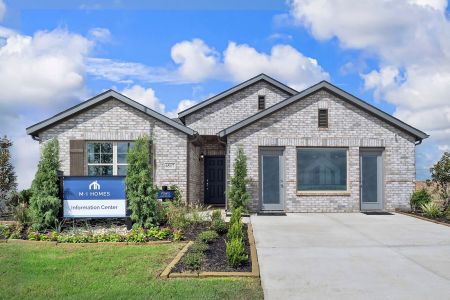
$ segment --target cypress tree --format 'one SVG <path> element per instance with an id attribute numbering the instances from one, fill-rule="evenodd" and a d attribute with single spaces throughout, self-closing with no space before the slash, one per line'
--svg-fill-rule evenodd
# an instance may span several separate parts
<path id="1" fill-rule="evenodd" d="M 127 174 L 125 181 L 126 185 L 126 192 L 129 208 L 131 211 L 131 220 L 135 223 L 134 226 L 149 228 L 157 224 L 157 208 L 156 191 L 153 185 L 151 174 L 150 153 L 149 154 L 150 142 L 148 136 L 143 136 L 137 139 L 133 147 L 129 150 L 127 158 L 128 165 Z"/>
<path id="2" fill-rule="evenodd" d="M 10 147 L 12 147 L 12 142 L 5 136 L 0 139 L 0 213 L 6 212 L 6 206 L 12 196 L 16 190 L 17 186 L 16 177 L 13 165 L 12 166 L 11 160 Z"/>
<path id="3" fill-rule="evenodd" d="M 41 156 L 37 171 L 31 187 L 32 195 L 30 201 L 30 210 L 33 228 L 37 230 L 44 229 L 55 226 L 59 210 L 61 206 L 61 201 L 58 196 L 58 192 L 59 190 L 57 182 L 58 179 L 57 172 L 60 166 L 59 155 L 59 145 L 57 139 L 53 139 L 46 142 L 43 147 Z"/>
<path id="4" fill-rule="evenodd" d="M 247 207 L 250 200 L 250 195 L 248 192 L 246 187 L 250 180 L 247 177 L 247 159 L 242 148 L 239 148 L 237 154 L 234 164 L 234 174 L 230 181 L 230 186 L 228 194 L 228 198 L 230 202 L 232 210 L 233 209 L 239 208 L 243 211 L 247 211 Z"/>

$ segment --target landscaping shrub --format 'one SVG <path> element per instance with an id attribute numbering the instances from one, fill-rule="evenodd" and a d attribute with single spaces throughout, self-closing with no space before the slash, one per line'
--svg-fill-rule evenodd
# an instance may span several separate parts
<path id="1" fill-rule="evenodd" d="M 228 198 L 230 202 L 232 208 L 240 208 L 246 212 L 248 204 L 250 200 L 250 195 L 247 190 L 246 186 L 249 182 L 249 179 L 247 177 L 247 159 L 242 148 L 239 148 L 237 154 L 234 164 L 234 175 L 231 177 L 229 190 L 228 194 Z"/>
<path id="2" fill-rule="evenodd" d="M 10 199 L 15 192 L 17 187 L 16 175 L 11 161 L 11 157 L 10 148 L 12 147 L 12 143 L 5 134 L 4 138 L 0 138 L 0 213 L 7 211 L 7 205 Z"/>
<path id="3" fill-rule="evenodd" d="M 167 208 L 167 224 L 171 226 L 172 228 L 177 229 L 182 229 L 186 228 L 189 224 L 189 220 L 187 217 L 187 207 L 183 206 L 177 206 L 170 203 L 168 207 Z"/>
<path id="4" fill-rule="evenodd" d="M 131 213 L 131 218 L 137 227 L 149 228 L 158 224 L 157 213 L 157 207 L 156 192 L 152 180 L 151 174 L 150 153 L 149 154 L 150 143 L 147 136 L 142 136 L 136 140 L 134 147 L 130 149 L 127 158 L 128 167 L 125 181 L 126 185 L 126 193 Z"/>
<path id="5" fill-rule="evenodd" d="M 174 197 L 171 202 L 175 205 L 178 206 L 182 205 L 182 196 L 180 188 L 176 185 L 170 185 L 169 188 L 169 190 L 173 190 L 174 192 Z"/>
<path id="6" fill-rule="evenodd" d="M 222 214 L 220 210 L 214 210 L 211 214 L 211 221 L 218 220 L 218 219 L 222 220 Z"/>
<path id="7" fill-rule="evenodd" d="M 241 208 L 234 208 L 236 209 L 232 209 L 232 214 L 230 220 L 230 224 L 233 224 L 237 222 L 241 222 L 241 210 L 242 212 Z"/>
<path id="8" fill-rule="evenodd" d="M 450 202 L 449 188 L 450 190 L 450 152 L 445 152 L 439 161 L 430 169 L 432 181 L 436 183 L 442 200 L 444 200 L 444 209 L 448 209 Z"/>
<path id="9" fill-rule="evenodd" d="M 226 243 L 226 253 L 228 262 L 231 267 L 235 268 L 242 264 L 243 262 L 248 260 L 248 256 L 245 253 L 245 246 L 243 240 L 244 239 L 234 238 L 227 242 Z"/>
<path id="10" fill-rule="evenodd" d="M 188 269 L 193 271 L 198 270 L 200 269 L 204 256 L 203 252 L 188 252 L 183 258 L 182 260 L 186 267 Z"/>
<path id="11" fill-rule="evenodd" d="M 431 200 L 431 196 L 425 188 L 422 188 L 422 189 L 413 193 L 410 200 L 411 209 L 414 211 L 417 211 L 421 209 L 422 205 L 430 202 Z"/>
<path id="12" fill-rule="evenodd" d="M 135 228 L 137 229 L 132 229 L 130 232 L 127 236 L 127 241 L 130 242 L 140 243 L 148 241 L 147 240 L 147 236 L 145 231 L 141 228 Z"/>
<path id="13" fill-rule="evenodd" d="M 221 219 L 214 219 L 211 224 L 211 229 L 218 233 L 219 234 L 223 234 L 227 232 L 228 227 L 226 223 L 223 219 L 219 218 Z"/>
<path id="14" fill-rule="evenodd" d="M 47 142 L 46 142 L 42 150 L 42 153 L 36 174 L 31 186 L 32 194 L 30 201 L 30 213 L 32 221 L 32 226 L 34 230 L 46 229 L 54 226 L 61 206 L 61 201 L 58 197 L 59 188 L 57 182 L 57 171 L 60 167 L 59 156 L 59 145 L 57 139 L 53 139 Z"/>
<path id="15" fill-rule="evenodd" d="M 11 229 L 10 227 L 6 225 L 0 224 L 0 239 L 8 239 L 10 237 L 11 233 Z"/>
<path id="16" fill-rule="evenodd" d="M 40 239 L 40 233 L 32 230 L 30 230 L 27 235 L 27 239 L 30 240 L 35 241 L 39 241 Z"/>
<path id="17" fill-rule="evenodd" d="M 217 232 L 210 230 L 206 231 L 204 231 L 200 233 L 197 237 L 197 240 L 208 244 L 209 243 L 210 243 L 216 239 L 218 238 L 218 236 Z"/>
<path id="18" fill-rule="evenodd" d="M 179 241 L 183 239 L 183 234 L 181 230 L 174 230 L 173 235 L 172 233 L 173 238 L 173 241 Z"/>
<path id="19" fill-rule="evenodd" d="M 422 205 L 421 208 L 424 215 L 431 218 L 435 218 L 440 216 L 442 215 L 441 208 L 437 203 L 433 202 L 429 202 Z"/>
<path id="20" fill-rule="evenodd" d="M 243 233 L 243 224 L 241 220 L 234 222 L 229 229 L 227 235 L 228 240 L 237 239 L 243 239 L 244 234 Z"/>
<path id="21" fill-rule="evenodd" d="M 205 242 L 199 241 L 195 241 L 193 245 L 190 247 L 189 251 L 192 252 L 200 252 L 202 253 L 208 250 L 208 246 Z"/>

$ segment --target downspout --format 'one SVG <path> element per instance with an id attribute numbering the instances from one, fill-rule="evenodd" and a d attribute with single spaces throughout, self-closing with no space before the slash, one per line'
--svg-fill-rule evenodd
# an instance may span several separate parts
<path id="1" fill-rule="evenodd" d="M 31 135 L 32 139 L 36 141 L 41 142 L 41 139 L 37 136 Z"/>
<path id="2" fill-rule="evenodd" d="M 417 146 L 421 144 L 423 140 L 421 139 L 419 139 L 419 140 L 415 142 L 415 146 Z"/>

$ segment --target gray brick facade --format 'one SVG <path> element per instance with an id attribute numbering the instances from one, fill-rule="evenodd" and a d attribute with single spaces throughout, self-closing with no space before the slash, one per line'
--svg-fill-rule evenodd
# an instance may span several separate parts
<path id="1" fill-rule="evenodd" d="M 266 108 L 279 102 L 288 97 L 287 93 L 269 84 L 264 81 L 260 81 L 243 89 L 236 93 L 224 98 L 217 102 L 189 115 L 185 119 L 185 125 L 196 131 L 201 135 L 216 135 L 219 131 L 236 123 L 258 112 L 258 95 L 265 95 Z"/>
<path id="2" fill-rule="evenodd" d="M 132 141 L 145 133 L 153 139 L 155 155 L 154 166 L 154 180 L 158 186 L 175 184 L 179 186 L 185 200 L 187 195 L 187 150 L 188 138 L 186 134 L 127 105 L 117 100 L 109 100 L 87 110 L 44 130 L 38 134 L 42 143 L 52 138 L 57 138 L 60 146 L 61 169 L 65 175 L 70 175 L 70 165 L 69 140 L 101 141 Z M 175 163 L 175 169 L 166 168 L 166 163 Z"/>
<path id="3" fill-rule="evenodd" d="M 360 109 L 325 91 L 320 91 L 277 112 L 228 136 L 227 145 L 227 168 L 228 178 L 233 175 L 232 163 L 235 159 L 238 147 L 243 147 L 248 159 L 248 173 L 251 180 L 249 187 L 252 197 L 251 209 L 255 211 L 260 209 L 259 192 L 259 181 L 258 152 L 261 147 L 283 147 L 285 164 L 285 210 L 289 212 L 355 212 L 360 210 L 359 153 L 360 148 L 384 148 L 384 209 L 409 208 L 409 199 L 414 187 L 415 175 L 415 141 L 413 137 Z M 298 147 L 340 147 L 348 149 L 347 155 L 348 167 L 348 190 L 344 192 L 331 192 L 301 193 L 297 192 L 296 168 L 296 152 Z M 328 108 L 329 118 L 329 129 L 318 128 L 318 108 Z"/>
<path id="4" fill-rule="evenodd" d="M 232 90 L 216 101 L 208 102 L 185 113 L 180 119 L 186 126 L 168 119 L 145 107 L 135 106 L 135 102 L 113 91 L 115 99 L 110 98 L 76 112 L 65 119 L 47 120 L 44 127 L 38 123 L 28 133 L 39 137 L 43 143 L 54 137 L 59 140 L 61 166 L 65 174 L 70 174 L 70 150 L 69 144 L 71 140 L 99 141 L 132 141 L 143 134 L 151 135 L 154 145 L 154 181 L 158 186 L 175 184 L 181 189 L 183 198 L 187 203 L 204 204 L 204 161 L 201 156 L 225 156 L 225 183 L 227 187 L 233 172 L 233 165 L 238 148 L 242 147 L 248 159 L 249 190 L 253 199 L 249 209 L 256 211 L 261 210 L 259 153 L 263 149 L 283 149 L 284 176 L 283 209 L 288 212 L 360 212 L 360 150 L 375 149 L 382 150 L 383 172 L 382 182 L 383 190 L 383 209 L 391 211 L 399 208 L 408 209 L 410 196 L 414 189 L 415 181 L 415 141 L 427 138 L 426 134 L 386 114 L 371 110 L 370 105 L 359 100 L 351 100 L 351 95 L 344 95 L 327 82 L 328 88 L 318 85 L 292 96 L 278 84 L 270 83 L 266 80 L 251 81 L 242 88 Z M 297 150 L 303 147 L 345 148 L 347 155 L 347 190 L 338 192 L 297 192 Z M 328 109 L 328 128 L 318 128 L 318 109 Z M 265 96 L 266 110 L 258 110 L 258 98 L 261 94 Z M 219 188 L 220 194 L 223 187 L 219 181 Z"/>

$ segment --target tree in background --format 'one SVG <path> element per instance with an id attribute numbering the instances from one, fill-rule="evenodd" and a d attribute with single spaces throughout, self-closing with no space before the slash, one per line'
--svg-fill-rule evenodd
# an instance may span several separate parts
<path id="1" fill-rule="evenodd" d="M 156 190 L 153 185 L 149 150 L 150 146 L 150 142 L 148 136 L 143 136 L 137 139 L 133 147 L 129 150 L 127 158 L 128 165 L 127 174 L 125 181 L 126 185 L 126 193 L 129 206 L 131 213 L 131 220 L 135 223 L 134 226 L 149 228 L 158 224 L 157 215 L 157 209 Z"/>
<path id="2" fill-rule="evenodd" d="M 16 177 L 15 173 L 14 168 L 11 162 L 11 158 L 10 147 L 12 147 L 12 143 L 5 134 L 4 138 L 0 138 L 0 213 L 4 213 L 6 210 L 7 206 L 6 206 L 12 196 L 16 190 L 17 186 Z"/>
<path id="3" fill-rule="evenodd" d="M 246 187 L 250 180 L 247 177 L 247 159 L 242 148 L 239 148 L 237 154 L 234 164 L 234 174 L 230 181 L 230 186 L 228 194 L 228 198 L 230 202 L 232 209 L 240 208 L 244 211 L 247 211 L 247 207 L 249 203 L 250 199 L 250 195 L 248 192 Z"/>
<path id="4" fill-rule="evenodd" d="M 450 176 L 450 152 L 445 152 L 441 158 L 430 170 L 432 179 L 438 186 L 442 199 L 445 201 L 444 206 L 449 206 L 449 198 Z"/>
<path id="5" fill-rule="evenodd" d="M 33 229 L 37 230 L 44 229 L 55 226 L 59 210 L 61 206 L 61 201 L 58 196 L 58 192 L 59 190 L 57 182 L 58 181 L 57 172 L 60 166 L 59 155 L 59 145 L 57 139 L 52 139 L 45 143 L 42 149 L 42 153 L 36 174 L 31 187 L 32 195 L 30 201 L 30 211 Z"/>

